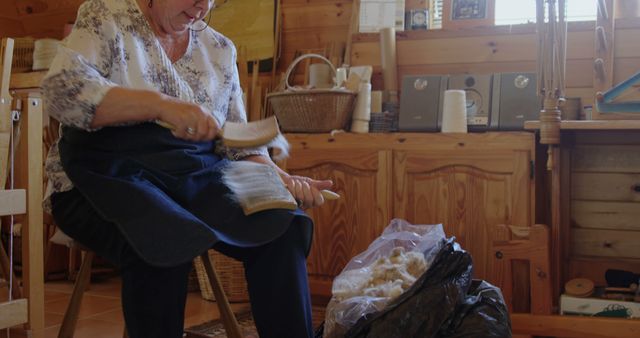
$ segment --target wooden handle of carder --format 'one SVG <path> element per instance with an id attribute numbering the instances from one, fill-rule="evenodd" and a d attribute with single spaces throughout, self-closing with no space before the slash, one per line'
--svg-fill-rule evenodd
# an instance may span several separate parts
<path id="1" fill-rule="evenodd" d="M 321 193 L 324 199 L 329 200 L 336 200 L 340 198 L 341 196 L 338 194 L 332 191 L 328 190 L 322 190 Z"/>

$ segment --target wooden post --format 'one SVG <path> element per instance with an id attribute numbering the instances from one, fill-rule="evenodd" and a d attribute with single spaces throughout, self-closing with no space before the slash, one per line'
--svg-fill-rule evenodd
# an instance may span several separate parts
<path id="1" fill-rule="evenodd" d="M 22 119 L 22 139 L 17 152 L 24 154 L 20 158 L 19 166 L 26 169 L 28 174 L 25 187 L 27 191 L 27 213 L 23 220 L 22 236 L 23 246 L 23 276 L 24 294 L 29 300 L 29 321 L 28 326 L 31 331 L 31 337 L 38 338 L 43 337 L 44 331 L 44 292 L 43 239 L 44 235 L 43 226 L 43 211 L 42 207 L 43 191 L 43 153 L 42 149 L 43 135 L 42 101 L 39 94 L 29 93 L 23 105 Z"/>

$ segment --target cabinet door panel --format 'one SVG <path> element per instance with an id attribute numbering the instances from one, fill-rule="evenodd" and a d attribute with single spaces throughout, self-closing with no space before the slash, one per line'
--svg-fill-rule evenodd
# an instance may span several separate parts
<path id="1" fill-rule="evenodd" d="M 511 224 L 527 226 L 531 224 L 531 182 L 529 176 L 529 152 L 485 152 L 481 154 L 444 154 L 436 152 L 407 152 L 399 151 L 394 154 L 395 205 L 394 214 L 416 224 L 426 224 L 442 223 L 447 236 L 455 236 L 464 249 L 473 255 L 475 277 L 480 278 L 487 278 L 491 251 L 491 235 L 489 231 L 495 224 Z"/>
<path id="2" fill-rule="evenodd" d="M 308 210 L 315 223 L 313 246 L 308 260 L 308 269 L 312 294 L 330 296 L 331 282 L 353 256 L 365 250 L 368 246 L 382 231 L 389 221 L 391 206 L 390 179 L 391 151 L 357 150 L 332 151 L 316 149 L 297 150 L 293 149 L 291 158 L 285 163 L 289 173 L 321 179 L 326 178 L 333 180 L 334 184 L 333 190 L 342 196 L 338 201 L 329 201 L 321 207 Z"/>

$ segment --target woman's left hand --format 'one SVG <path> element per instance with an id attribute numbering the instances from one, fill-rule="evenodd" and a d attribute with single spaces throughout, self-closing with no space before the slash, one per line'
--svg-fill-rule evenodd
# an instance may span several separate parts
<path id="1" fill-rule="evenodd" d="M 330 180 L 316 180 L 308 177 L 292 175 L 287 175 L 282 177 L 288 189 L 292 194 L 298 203 L 299 207 L 303 209 L 306 209 L 319 206 L 324 203 L 324 199 L 320 191 L 326 189 L 330 189 L 334 183 Z"/>

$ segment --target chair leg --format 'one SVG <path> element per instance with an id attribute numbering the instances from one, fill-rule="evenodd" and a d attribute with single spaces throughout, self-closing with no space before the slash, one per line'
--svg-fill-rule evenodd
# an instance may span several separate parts
<path id="1" fill-rule="evenodd" d="M 71 298 L 64 316 L 64 318 L 57 338 L 72 338 L 74 334 L 78 318 L 83 295 L 90 281 L 92 262 L 95 254 L 91 251 L 87 251 L 83 258 L 80 270 L 76 278 Z"/>
<path id="2" fill-rule="evenodd" d="M 202 261 L 214 294 L 216 302 L 220 312 L 222 321 L 228 338 L 242 338 L 240 327 L 232 310 L 225 293 L 224 292 L 220 281 L 214 266 L 207 252 L 201 255 Z"/>

